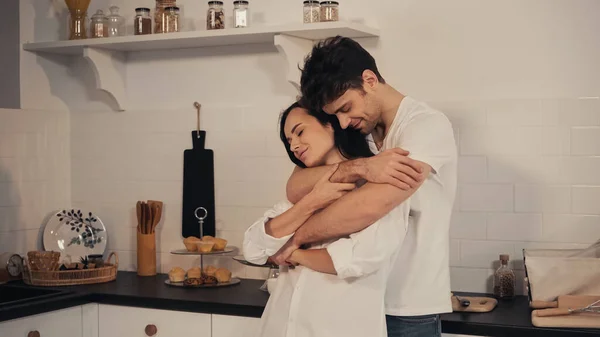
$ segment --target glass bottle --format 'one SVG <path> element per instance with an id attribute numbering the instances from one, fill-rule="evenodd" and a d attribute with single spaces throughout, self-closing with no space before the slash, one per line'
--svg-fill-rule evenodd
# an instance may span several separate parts
<path id="1" fill-rule="evenodd" d="M 225 18 L 223 10 L 223 1 L 209 1 L 208 3 L 209 7 L 207 11 L 207 30 L 220 29 L 225 29 Z"/>
<path id="2" fill-rule="evenodd" d="M 165 8 L 165 13 L 166 13 L 165 17 L 166 21 L 163 28 L 165 33 L 178 32 L 179 32 L 179 8 L 175 6 L 173 7 L 169 7 Z"/>
<path id="3" fill-rule="evenodd" d="M 165 27 L 167 19 L 166 16 L 166 8 L 171 7 L 176 7 L 176 1 L 170 0 L 156 0 L 154 19 L 155 23 L 154 30 L 155 33 L 162 33 L 165 31 L 166 27 Z"/>
<path id="4" fill-rule="evenodd" d="M 119 6 L 111 6 L 109 9 L 111 13 L 111 14 L 107 16 L 108 26 L 108 37 L 112 37 L 119 36 L 123 35 L 122 26 L 123 22 L 123 18 L 118 14 L 119 10 Z"/>
<path id="5" fill-rule="evenodd" d="M 80 9 L 73 9 L 69 11 L 69 22 L 68 20 L 69 26 L 69 40 L 87 39 L 87 11 Z"/>
<path id="6" fill-rule="evenodd" d="M 500 257 L 501 266 L 495 271 L 494 276 L 494 284 L 493 288 L 495 296 L 500 299 L 510 299 L 514 298 L 515 294 L 516 282 L 516 277 L 514 272 L 508 265 L 509 255 L 503 253 Z"/>
<path id="7" fill-rule="evenodd" d="M 134 19 L 134 35 L 144 35 L 152 33 L 152 20 L 150 16 L 150 9 L 142 7 L 140 8 L 136 8 L 136 15 Z"/>
<path id="8" fill-rule="evenodd" d="M 107 19 L 102 10 L 97 10 L 97 12 L 92 16 L 91 21 L 91 38 L 97 38 L 106 37 L 108 32 L 107 26 Z"/>
<path id="9" fill-rule="evenodd" d="M 322 1 L 320 4 L 320 22 L 338 21 L 339 19 L 339 3 L 336 1 Z"/>
<path id="10" fill-rule="evenodd" d="M 319 1 L 312 0 L 308 0 L 303 2 L 303 22 L 306 23 L 311 23 L 320 22 L 320 6 Z"/>
<path id="11" fill-rule="evenodd" d="M 248 27 L 249 23 L 249 1 L 234 1 L 234 11 L 233 9 L 234 27 L 237 28 L 243 28 Z"/>

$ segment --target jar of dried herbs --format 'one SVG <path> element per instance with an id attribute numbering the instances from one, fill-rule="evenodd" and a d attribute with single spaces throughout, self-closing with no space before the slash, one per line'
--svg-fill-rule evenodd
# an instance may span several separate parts
<path id="1" fill-rule="evenodd" d="M 339 3 L 336 1 L 322 1 L 320 4 L 320 21 L 323 22 L 335 21 L 339 21 Z"/>
<path id="2" fill-rule="evenodd" d="M 142 8 L 136 8 L 136 15 L 134 21 L 134 35 L 144 35 L 152 33 L 152 20 L 150 16 L 150 8 L 140 7 Z"/>
<path id="3" fill-rule="evenodd" d="M 168 33 L 175 32 L 179 32 L 180 28 L 179 23 L 179 7 L 175 6 L 173 7 L 168 7 L 165 9 L 166 15 L 166 22 L 164 26 L 165 31 L 163 32 Z"/>
<path id="4" fill-rule="evenodd" d="M 103 11 L 99 9 L 91 18 L 90 29 L 92 39 L 93 38 L 100 38 L 108 36 L 108 21 Z"/>
<path id="5" fill-rule="evenodd" d="M 208 3 L 209 7 L 207 11 L 207 30 L 221 29 L 225 29 L 225 18 L 223 8 L 223 1 L 209 1 Z"/>
<path id="6" fill-rule="evenodd" d="M 154 17 L 155 24 L 154 33 L 164 33 L 166 29 L 167 17 L 166 8 L 171 7 L 176 7 L 176 1 L 170 0 L 156 0 L 156 3 Z"/>
<path id="7" fill-rule="evenodd" d="M 308 0 L 303 2 L 303 22 L 306 23 L 311 23 L 320 22 L 320 5 L 319 1 L 312 0 Z"/>
<path id="8" fill-rule="evenodd" d="M 249 1 L 234 1 L 234 8 L 233 12 L 234 26 L 236 28 L 243 28 L 248 27 L 249 11 Z"/>
<path id="9" fill-rule="evenodd" d="M 514 272 L 508 265 L 509 255 L 503 253 L 500 257 L 501 266 L 495 271 L 494 276 L 493 290 L 496 297 L 500 299 L 512 299 L 515 295 L 516 281 L 516 277 Z"/>

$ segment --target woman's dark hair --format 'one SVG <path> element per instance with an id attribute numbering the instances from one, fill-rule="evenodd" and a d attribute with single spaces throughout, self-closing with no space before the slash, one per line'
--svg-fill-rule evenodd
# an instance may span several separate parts
<path id="1" fill-rule="evenodd" d="M 352 159 L 364 157 L 370 157 L 374 155 L 370 149 L 367 141 L 365 135 L 361 134 L 360 130 L 356 130 L 349 128 L 345 130 L 341 128 L 339 121 L 336 116 L 323 113 L 309 114 L 314 117 L 323 125 L 331 125 L 334 132 L 334 144 L 343 156 L 348 159 Z M 287 153 L 291 161 L 299 167 L 306 168 L 305 164 L 297 158 L 291 150 L 290 145 L 284 131 L 284 127 L 288 116 L 291 111 L 296 108 L 304 108 L 299 102 L 295 102 L 281 113 L 280 120 L 280 137 L 285 147 Z"/>

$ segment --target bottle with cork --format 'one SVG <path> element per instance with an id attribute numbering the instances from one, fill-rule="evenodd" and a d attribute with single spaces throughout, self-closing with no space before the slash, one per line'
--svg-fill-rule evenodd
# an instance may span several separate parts
<path id="1" fill-rule="evenodd" d="M 513 299 L 515 295 L 516 281 L 516 277 L 514 271 L 508 266 L 509 256 L 508 254 L 501 254 L 499 258 L 501 263 L 500 267 L 495 271 L 494 276 L 493 284 L 494 296 L 500 299 Z"/>

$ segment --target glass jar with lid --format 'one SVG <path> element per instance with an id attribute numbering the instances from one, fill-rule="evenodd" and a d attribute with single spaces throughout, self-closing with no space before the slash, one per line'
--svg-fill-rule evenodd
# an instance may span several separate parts
<path id="1" fill-rule="evenodd" d="M 339 3 L 336 1 L 322 1 L 320 4 L 320 21 L 322 22 L 339 21 Z"/>
<path id="2" fill-rule="evenodd" d="M 320 5 L 319 1 L 313 0 L 308 0 L 303 2 L 303 22 L 305 23 L 309 23 L 320 22 Z"/>
<path id="3" fill-rule="evenodd" d="M 154 19 L 155 23 L 154 30 L 155 33 L 163 33 L 166 29 L 165 25 L 167 20 L 166 15 L 166 8 L 173 7 L 177 6 L 176 1 L 170 0 L 156 0 Z"/>
<path id="4" fill-rule="evenodd" d="M 502 299 L 510 299 L 514 298 L 515 294 L 516 283 L 516 279 L 514 271 L 508 266 L 509 255 L 503 253 L 500 257 L 501 266 L 495 271 L 493 281 L 493 288 L 494 294 L 497 298 Z"/>
<path id="5" fill-rule="evenodd" d="M 119 12 L 119 7 L 115 6 L 111 6 L 109 9 L 111 14 L 107 16 L 108 28 L 108 37 L 111 37 L 124 35 L 122 26 L 123 22 L 123 18 L 119 15 L 118 10 Z"/>
<path id="6" fill-rule="evenodd" d="M 103 11 L 99 9 L 91 18 L 91 22 L 90 26 L 91 36 L 93 38 L 98 38 L 107 37 L 108 33 L 108 28 L 107 19 Z"/>
<path id="7" fill-rule="evenodd" d="M 209 1 L 208 3 L 209 7 L 207 11 L 207 30 L 221 29 L 225 29 L 225 18 L 223 8 L 223 1 Z"/>
<path id="8" fill-rule="evenodd" d="M 172 6 L 174 7 L 169 7 L 165 8 L 165 19 L 166 21 L 163 28 L 165 33 L 179 32 L 180 31 L 179 20 L 179 15 L 180 9 L 176 6 Z"/>
<path id="9" fill-rule="evenodd" d="M 134 35 L 144 35 L 152 33 L 152 20 L 150 16 L 150 8 L 141 7 L 136 9 L 136 15 L 134 19 Z"/>
<path id="10" fill-rule="evenodd" d="M 249 1 L 234 1 L 234 8 L 233 12 L 234 26 L 236 28 L 241 28 L 248 27 L 249 23 Z"/>

